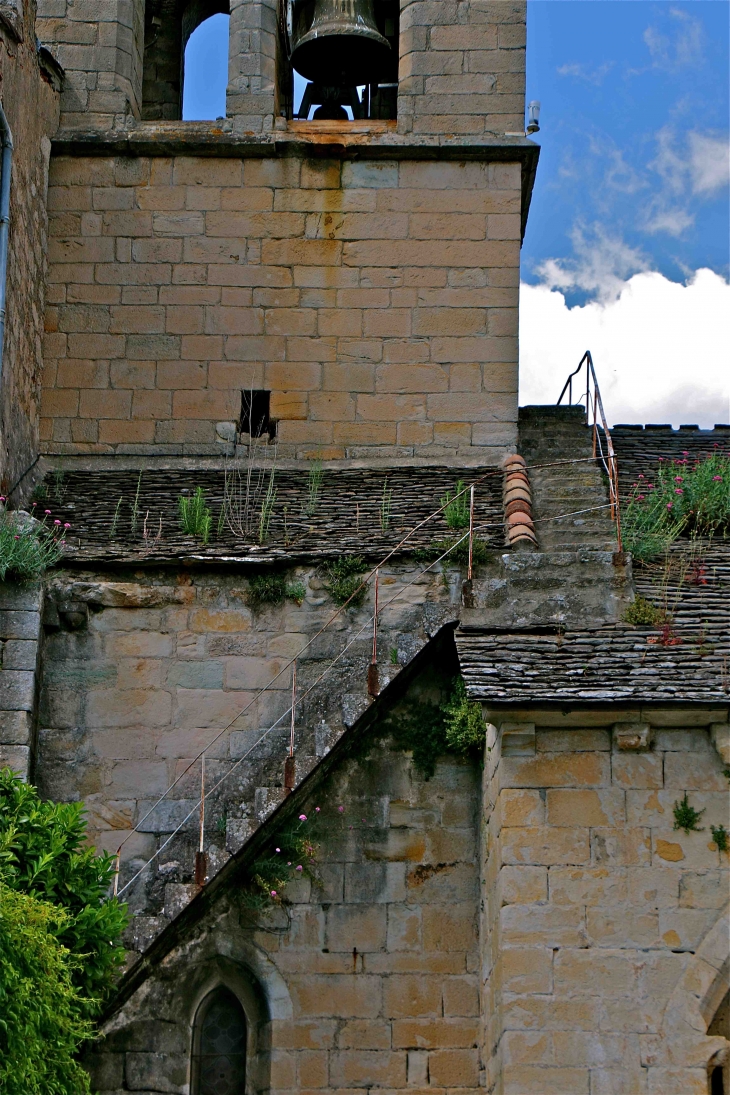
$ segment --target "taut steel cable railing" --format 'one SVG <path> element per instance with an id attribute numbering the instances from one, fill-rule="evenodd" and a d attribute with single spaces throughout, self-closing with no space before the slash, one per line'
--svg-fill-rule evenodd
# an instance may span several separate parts
<path id="1" fill-rule="evenodd" d="M 578 376 L 585 365 L 586 378 L 585 389 L 576 401 L 578 405 L 585 399 L 586 424 L 592 424 L 593 457 L 599 460 L 605 471 L 608 479 L 611 517 L 615 523 L 619 551 L 623 551 L 622 542 L 619 491 L 618 466 L 610 431 L 607 422 L 591 353 L 588 349 L 581 358 L 578 367 L 568 376 L 556 404 L 560 406 L 567 391 L 567 405 L 573 405 L 573 378 Z M 600 431 L 598 420 L 600 414 Z"/>

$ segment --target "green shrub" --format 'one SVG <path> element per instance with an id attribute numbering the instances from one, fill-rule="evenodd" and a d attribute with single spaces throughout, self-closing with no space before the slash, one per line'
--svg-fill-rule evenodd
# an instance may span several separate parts
<path id="1" fill-rule="evenodd" d="M 65 544 L 64 535 L 70 525 L 61 525 L 60 520 L 52 526 L 53 531 L 46 526 L 46 521 L 50 516 L 50 510 L 46 510 L 43 521 L 5 509 L 5 499 L 0 497 L 0 582 L 10 577 L 19 581 L 37 579 L 50 566 L 54 565 L 62 556 Z"/>
<path id="2" fill-rule="evenodd" d="M 664 613 L 649 601 L 641 595 L 637 595 L 634 600 L 622 615 L 625 622 L 638 626 L 654 626 L 659 623 L 664 619 Z"/>
<path id="3" fill-rule="evenodd" d="M 88 1075 L 74 1058 L 79 1046 L 93 1034 L 92 1022 L 84 1014 L 76 976 L 80 962 L 60 940 L 69 931 L 70 917 L 64 910 L 29 894 L 13 891 L 0 880 L 0 1090 L 7 1095 L 85 1095 L 90 1091 Z"/>
<path id="4" fill-rule="evenodd" d="M 336 604 L 341 606 L 349 602 L 349 607 L 359 607 L 363 602 L 367 589 L 365 585 L 360 588 L 362 580 L 361 576 L 366 569 L 366 565 L 362 556 L 356 555 L 344 555 L 326 564 L 325 569 L 327 577 L 325 587 Z"/>
<path id="5" fill-rule="evenodd" d="M 278 605 L 289 599 L 301 604 L 306 595 L 306 588 L 301 581 L 288 584 L 283 574 L 263 574 L 252 577 L 249 582 L 248 597 L 249 603 L 254 607 L 265 604 Z"/>
<path id="6" fill-rule="evenodd" d="M 485 724 L 480 704 L 469 700 L 463 678 L 459 677 L 455 679 L 453 691 L 449 699 L 443 706 L 446 744 L 451 752 L 468 753 L 483 748 L 486 735 Z"/>
<path id="7" fill-rule="evenodd" d="M 440 500 L 445 521 L 449 528 L 460 529 L 469 527 L 470 515 L 470 494 L 463 481 L 459 480 L 456 485 L 453 496 L 448 490 Z"/>
<path id="8" fill-rule="evenodd" d="M 198 486 L 192 496 L 180 495 L 178 501 L 180 521 L 181 528 L 184 533 L 201 538 L 205 545 L 208 541 L 210 536 L 212 521 L 211 509 L 206 505 L 204 490 Z"/>
<path id="9" fill-rule="evenodd" d="M 692 831 L 704 831 L 698 824 L 705 811 L 704 809 L 698 811 L 689 804 L 686 790 L 683 799 L 675 803 L 673 808 L 674 824 L 673 828 L 676 830 L 682 830 L 689 834 Z"/>
<path id="10" fill-rule="evenodd" d="M 730 527 L 730 456 L 717 452 L 706 458 L 660 461 L 652 477 L 640 475 L 622 509 L 622 529 L 624 544 L 638 560 L 645 561 L 665 552 L 684 531 L 699 535 L 712 535 Z"/>
<path id="11" fill-rule="evenodd" d="M 127 922 L 126 906 L 107 896 L 114 872 L 114 857 L 107 854 L 98 855 L 86 843 L 86 824 L 81 803 L 58 804 L 40 800 L 37 790 L 6 769 L 0 769 L 0 878 L 7 888 L 50 903 L 64 912 L 56 930 L 59 944 L 67 948 L 74 960 L 71 977 L 79 995 L 79 1007 L 83 1017 L 91 1017 L 112 989 L 114 977 L 125 956 L 119 941 Z"/>
<path id="12" fill-rule="evenodd" d="M 717 846 L 720 852 L 729 852 L 730 844 L 728 839 L 730 835 L 723 825 L 711 826 L 712 839 Z"/>
<path id="13" fill-rule="evenodd" d="M 267 849 L 252 863 L 249 871 L 251 882 L 243 894 L 243 903 L 247 907 L 254 910 L 281 903 L 285 896 L 286 887 L 302 875 L 314 880 L 319 846 L 316 840 L 318 826 L 313 817 L 302 814 L 299 819 L 280 830 L 271 840 Z M 319 820 L 320 810 L 314 816 Z"/>

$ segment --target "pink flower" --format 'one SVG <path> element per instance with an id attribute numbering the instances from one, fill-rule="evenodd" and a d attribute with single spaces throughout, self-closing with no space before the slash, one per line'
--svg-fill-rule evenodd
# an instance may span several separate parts
<path id="1" fill-rule="evenodd" d="M 297 871 L 301 872 L 303 869 L 301 865 L 298 865 L 296 868 Z"/>
<path id="2" fill-rule="evenodd" d="M 645 499 L 645 495 L 641 494 L 642 495 L 638 495 L 637 499 L 638 501 L 642 501 Z"/>
<path id="3" fill-rule="evenodd" d="M 272 897 L 276 897 L 277 895 L 277 891 L 271 889 L 270 894 Z"/>
<path id="4" fill-rule="evenodd" d="M 673 503 L 669 502 L 668 504 L 667 502 L 667 509 L 671 509 L 673 507 Z"/>
<path id="5" fill-rule="evenodd" d="M 278 847 L 275 849 L 276 853 L 280 853 L 281 849 Z"/>
<path id="6" fill-rule="evenodd" d="M 304 814 L 298 816 L 300 821 L 305 821 L 307 820 L 307 816 Z"/>
<path id="7" fill-rule="evenodd" d="M 49 515 L 51 514 L 51 510 L 49 509 L 47 509 L 43 512 L 47 515 Z"/>
<path id="8" fill-rule="evenodd" d="M 644 475 L 640 473 L 638 477 L 640 479 L 646 478 L 645 477 Z"/>
<path id="9" fill-rule="evenodd" d="M 65 523 L 64 524 L 64 528 L 67 529 L 71 527 L 71 524 L 67 522 Z"/>
<path id="10" fill-rule="evenodd" d="M 683 477 L 679 476 L 675 476 L 674 481 L 680 483 L 683 481 Z"/>
<path id="11" fill-rule="evenodd" d="M 58 519 L 57 518 L 54 522 L 55 527 L 56 526 L 60 526 L 61 525 L 61 521 Z"/>
<path id="12" fill-rule="evenodd" d="M 718 475 L 713 477 L 713 481 L 722 481 L 722 476 Z"/>
<path id="13" fill-rule="evenodd" d="M 674 492 L 674 493 L 679 495 L 683 494 L 683 490 L 680 488 L 676 488 Z"/>
<path id="14" fill-rule="evenodd" d="M 338 812 L 340 813 L 344 812 L 344 806 L 339 806 L 338 808 Z"/>
<path id="15" fill-rule="evenodd" d="M 287 864 L 287 866 L 292 866 L 291 861 L 288 861 Z"/>
<path id="16" fill-rule="evenodd" d="M 320 808 L 319 807 L 315 807 L 315 812 L 320 812 Z"/>
<path id="17" fill-rule="evenodd" d="M 684 449 L 682 455 L 687 456 L 689 455 L 689 451 Z"/>

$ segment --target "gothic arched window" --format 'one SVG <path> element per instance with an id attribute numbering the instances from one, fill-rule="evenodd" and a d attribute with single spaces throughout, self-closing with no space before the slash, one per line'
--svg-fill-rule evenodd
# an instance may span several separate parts
<path id="1" fill-rule="evenodd" d="M 209 994 L 200 1005 L 195 1021 L 192 1069 L 193 1081 L 191 1090 L 194 1095 L 245 1095 L 247 1026 L 243 1008 L 235 995 L 228 988 L 220 987 Z"/>

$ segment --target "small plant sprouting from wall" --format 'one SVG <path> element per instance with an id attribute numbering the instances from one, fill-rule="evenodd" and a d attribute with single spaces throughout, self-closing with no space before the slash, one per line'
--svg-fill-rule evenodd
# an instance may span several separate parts
<path id="1" fill-rule="evenodd" d="M 139 499 L 143 473 L 141 470 L 139 473 L 135 495 L 132 506 L 131 521 L 131 531 L 132 535 L 136 534 L 138 520 L 140 511 L 139 504 Z"/>
<path id="2" fill-rule="evenodd" d="M 456 677 L 448 698 L 440 705 L 425 703 L 415 705 L 407 714 L 399 715 L 393 724 L 394 737 L 400 747 L 412 751 L 415 768 L 428 779 L 434 775 L 437 759 L 447 753 L 480 757 L 486 738 L 486 728 L 479 703 L 469 700 L 463 678 Z"/>
<path id="3" fill-rule="evenodd" d="M 623 616 L 624 621 L 630 624 L 638 626 L 654 626 L 662 622 L 665 614 L 647 599 L 638 594 L 625 612 Z"/>
<path id="4" fill-rule="evenodd" d="M 306 595 L 306 588 L 303 582 L 287 583 L 285 575 L 281 574 L 263 574 L 252 577 L 249 582 L 248 599 L 252 607 L 258 607 L 265 604 L 278 605 L 289 599 L 301 605 Z"/>
<path id="5" fill-rule="evenodd" d="M 398 651 L 397 647 L 392 647 L 390 650 L 390 665 L 396 666 L 399 664 Z"/>
<path id="6" fill-rule="evenodd" d="M 720 852 L 727 853 L 730 848 L 729 837 L 730 835 L 723 825 L 710 827 L 713 840 Z"/>
<path id="7" fill-rule="evenodd" d="M 324 472 L 321 460 L 315 459 L 312 463 L 308 474 L 307 495 L 307 500 L 304 510 L 306 516 L 312 517 L 316 511 L 320 500 L 322 484 Z"/>
<path id="8" fill-rule="evenodd" d="M 380 509 L 380 528 L 383 533 L 387 532 L 389 528 L 391 516 L 391 507 L 393 491 L 388 489 L 388 478 L 386 477 L 384 483 Z"/>
<path id="9" fill-rule="evenodd" d="M 178 500 L 180 525 L 185 534 L 201 538 L 205 545 L 208 541 L 210 536 L 212 521 L 211 510 L 206 504 L 204 491 L 201 487 L 197 487 L 194 493 L 190 496 L 181 495 Z"/>
<path id="10" fill-rule="evenodd" d="M 695 831 L 700 832 L 705 830 L 699 826 L 699 822 L 705 811 L 704 809 L 698 811 L 691 806 L 688 801 L 688 793 L 685 791 L 683 799 L 675 803 L 673 808 L 674 822 L 674 830 L 683 830 L 686 834 Z"/>
<path id="11" fill-rule="evenodd" d="M 284 901 L 287 886 L 303 876 L 316 881 L 316 863 L 319 845 L 316 839 L 316 822 L 303 812 L 296 821 L 278 832 L 271 842 L 270 848 L 251 863 L 250 871 L 251 885 L 243 895 L 243 904 L 253 910 L 261 910 Z M 315 806 L 315 819 L 319 822 L 320 808 Z"/>
<path id="12" fill-rule="evenodd" d="M 118 525 L 120 510 L 123 500 L 123 496 L 120 496 L 117 502 L 112 521 L 110 532 L 110 539 L 113 540 L 116 535 Z"/>
<path id="13" fill-rule="evenodd" d="M 660 461 L 651 477 L 640 475 L 633 487 L 627 503 L 622 507 L 622 532 L 625 546 L 639 561 L 646 561 L 666 552 L 674 541 L 685 531 L 697 536 L 709 536 L 730 526 L 730 455 L 716 451 L 710 456 L 689 461 L 687 452 L 682 460 Z"/>
<path id="14" fill-rule="evenodd" d="M 46 522 L 51 518 L 51 511 L 46 508 L 43 520 L 37 520 L 32 516 L 6 510 L 6 498 L 0 496 L 0 582 L 9 577 L 18 581 L 25 581 L 39 578 L 47 568 L 54 565 L 62 556 L 65 544 L 65 535 L 71 526 L 56 519 L 49 528 Z"/>
<path id="15" fill-rule="evenodd" d="M 465 487 L 464 481 L 458 480 L 453 495 L 448 491 L 440 500 L 445 521 L 449 528 L 456 529 L 469 528 L 470 508 L 469 492 Z"/>
<path id="16" fill-rule="evenodd" d="M 454 688 L 449 700 L 441 707 L 444 712 L 446 743 L 450 751 L 460 753 L 467 753 L 483 745 L 485 738 L 485 724 L 480 705 L 469 700 L 463 678 L 459 677 L 454 683 Z"/>
<path id="17" fill-rule="evenodd" d="M 325 587 L 336 604 L 341 606 L 349 602 L 349 607 L 359 607 L 365 598 L 366 586 L 361 586 L 361 576 L 367 567 L 362 556 L 356 555 L 344 555 L 326 564 L 326 576 Z"/>
<path id="18" fill-rule="evenodd" d="M 469 548 L 468 536 L 433 541 L 425 547 L 416 549 L 413 554 L 416 561 L 427 562 L 436 560 L 444 556 L 443 565 L 464 565 L 468 564 Z M 473 541 L 472 561 L 474 566 L 485 564 L 489 557 L 489 548 L 487 542 L 474 536 Z"/>
<path id="19" fill-rule="evenodd" d="M 259 521 L 259 544 L 265 543 L 268 538 L 270 524 L 274 506 L 276 501 L 277 491 L 275 487 L 275 469 L 272 468 L 270 474 L 266 492 L 262 500 Z"/>

